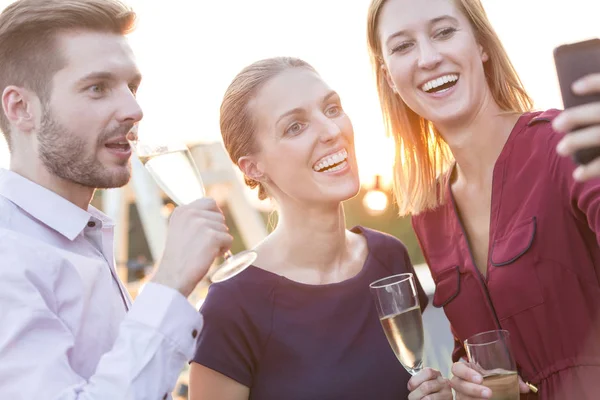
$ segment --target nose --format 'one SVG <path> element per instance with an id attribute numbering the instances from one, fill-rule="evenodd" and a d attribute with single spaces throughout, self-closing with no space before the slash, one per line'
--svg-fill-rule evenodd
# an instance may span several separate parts
<path id="1" fill-rule="evenodd" d="M 423 69 L 431 70 L 436 68 L 442 61 L 442 56 L 434 44 L 433 44 L 428 40 L 424 40 L 419 43 L 419 57 L 418 66 Z"/>
<path id="2" fill-rule="evenodd" d="M 128 87 L 126 89 L 122 90 L 120 94 L 120 98 L 118 102 L 117 119 L 122 123 L 132 123 L 134 124 L 140 121 L 143 117 L 143 112 L 135 96 Z"/>
<path id="3" fill-rule="evenodd" d="M 325 116 L 322 119 L 320 133 L 320 140 L 323 142 L 327 142 L 336 140 L 340 135 L 342 131 L 340 127 L 336 122 L 336 121 Z"/>

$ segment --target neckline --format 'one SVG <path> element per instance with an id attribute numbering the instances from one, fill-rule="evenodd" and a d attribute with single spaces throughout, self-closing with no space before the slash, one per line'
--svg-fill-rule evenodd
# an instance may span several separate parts
<path id="1" fill-rule="evenodd" d="M 488 239 L 488 250 L 485 269 L 485 275 L 476 265 L 471 242 L 468 238 L 465 226 L 460 216 L 458 208 L 451 185 L 451 175 L 448 176 L 446 188 L 449 201 L 446 202 L 452 213 L 454 224 L 456 224 L 463 235 L 462 240 L 466 243 L 470 259 L 474 268 L 485 282 L 487 282 L 489 275 L 490 252 L 492 248 L 492 240 L 494 233 L 493 229 L 498 209 L 495 205 L 495 199 L 502 194 L 497 192 L 502 189 L 495 186 L 500 182 L 497 177 L 503 170 L 504 164 L 511 151 L 513 144 L 514 138 L 526 128 L 531 118 L 528 118 L 535 113 L 527 112 L 521 115 L 513 127 L 498 157 L 494 163 L 492 174 L 492 182 L 490 198 L 490 213 Z M 457 163 L 455 161 L 449 173 L 453 174 Z"/>
<path id="2" fill-rule="evenodd" d="M 350 231 L 364 236 L 367 243 L 367 256 L 359 272 L 353 276 L 338 282 L 323 284 L 311 284 L 299 282 L 276 273 L 266 270 L 255 265 L 250 265 L 248 269 L 260 274 L 264 274 L 274 279 L 283 284 L 300 288 L 307 290 L 319 290 L 337 288 L 352 285 L 356 282 L 359 282 L 366 273 L 368 266 L 371 262 L 373 250 L 372 245 L 371 231 L 368 229 L 361 226 L 356 226 L 350 229 Z"/>
<path id="3" fill-rule="evenodd" d="M 507 158 L 510 153 L 510 149 L 515 136 L 525 128 L 529 122 L 528 117 L 536 113 L 526 112 L 521 114 L 514 125 L 499 154 L 493 165 L 492 175 L 495 176 L 499 165 Z M 455 159 L 448 171 L 446 182 L 446 189 L 452 201 L 454 201 L 454 197 L 451 186 L 452 184 L 452 177 L 455 172 L 457 164 Z"/>

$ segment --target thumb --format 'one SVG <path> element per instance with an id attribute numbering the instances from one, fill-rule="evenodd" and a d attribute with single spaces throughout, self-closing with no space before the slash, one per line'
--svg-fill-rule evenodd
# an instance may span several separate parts
<path id="1" fill-rule="evenodd" d="M 530 387 L 524 382 L 520 376 L 519 377 L 519 387 L 520 393 L 529 393 L 530 391 Z"/>

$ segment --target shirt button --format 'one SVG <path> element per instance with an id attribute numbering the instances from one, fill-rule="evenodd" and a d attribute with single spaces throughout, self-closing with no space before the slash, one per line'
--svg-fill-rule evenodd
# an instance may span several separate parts
<path id="1" fill-rule="evenodd" d="M 192 332 L 192 336 L 195 340 L 196 336 L 197 338 L 198 332 L 195 328 Z"/>
<path id="2" fill-rule="evenodd" d="M 96 226 L 96 223 L 93 221 L 89 221 L 87 224 L 88 227 L 92 228 Z"/>
<path id="3" fill-rule="evenodd" d="M 168 398 L 168 393 L 165 393 L 162 399 L 165 400 Z"/>

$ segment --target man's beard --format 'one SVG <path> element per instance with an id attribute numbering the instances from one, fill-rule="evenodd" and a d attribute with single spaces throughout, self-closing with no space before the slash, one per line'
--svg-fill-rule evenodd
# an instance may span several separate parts
<path id="1" fill-rule="evenodd" d="M 132 126 L 121 126 L 115 130 L 103 133 L 98 139 L 95 149 L 86 149 L 86 142 L 66 128 L 53 118 L 48 106 L 46 105 L 40 129 L 37 136 L 39 157 L 46 169 L 54 175 L 68 181 L 90 188 L 115 188 L 125 186 L 131 177 L 131 167 L 129 161 L 122 165 L 109 168 L 103 165 L 97 158 L 97 149 L 104 145 L 106 141 L 114 137 L 123 136 L 130 130 Z"/>

